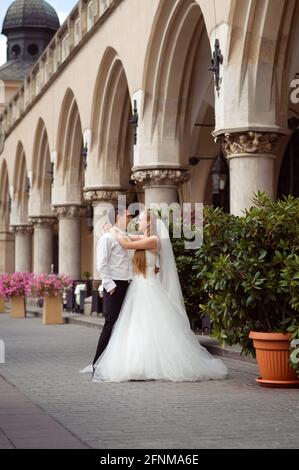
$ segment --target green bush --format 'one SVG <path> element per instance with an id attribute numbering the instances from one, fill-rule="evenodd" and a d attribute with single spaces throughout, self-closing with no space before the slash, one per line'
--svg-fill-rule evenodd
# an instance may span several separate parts
<path id="1" fill-rule="evenodd" d="M 195 252 L 183 251 L 183 241 L 174 240 L 174 249 L 186 304 L 189 315 L 209 316 L 213 326 L 213 336 L 220 341 L 229 344 L 241 344 L 243 354 L 254 354 L 251 340 L 247 339 L 250 330 L 264 332 L 282 332 L 291 331 L 296 335 L 299 325 L 299 199 L 289 196 L 275 202 L 265 194 L 259 192 L 253 199 L 254 206 L 245 211 L 243 218 L 224 213 L 219 209 L 206 207 L 204 211 L 204 241 L 202 247 Z"/>
<path id="2" fill-rule="evenodd" d="M 181 285 L 184 297 L 187 312 L 190 319 L 196 319 L 201 318 L 200 304 L 206 303 L 209 298 L 209 292 L 203 286 L 199 279 L 204 279 L 208 264 L 219 256 L 223 247 L 226 234 L 222 229 L 228 222 L 230 216 L 226 214 L 219 209 L 215 209 L 207 205 L 204 209 L 204 240 L 209 240 L 208 244 L 205 242 L 199 251 L 206 254 L 208 260 L 204 260 L 199 271 L 198 250 L 187 250 L 185 247 L 185 239 L 172 238 L 172 242 Z"/>

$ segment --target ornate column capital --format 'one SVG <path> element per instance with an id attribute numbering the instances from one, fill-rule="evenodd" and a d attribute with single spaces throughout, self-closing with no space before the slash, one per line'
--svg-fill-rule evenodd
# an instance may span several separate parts
<path id="1" fill-rule="evenodd" d="M 31 225 L 15 225 L 10 227 L 10 232 L 13 234 L 32 234 L 33 232 L 33 226 Z"/>
<path id="2" fill-rule="evenodd" d="M 221 144 L 222 150 L 226 156 L 239 156 L 251 154 L 256 155 L 262 154 L 275 156 L 277 148 L 283 135 L 275 132 L 265 132 L 245 131 L 243 132 L 235 132 L 222 134 L 216 137 L 215 141 Z"/>
<path id="3" fill-rule="evenodd" d="M 145 186 L 178 186 L 190 180 L 190 174 L 189 170 L 182 169 L 162 168 L 160 169 L 156 168 L 146 168 L 134 171 L 131 177 L 133 181 L 137 183 L 141 183 Z"/>
<path id="4" fill-rule="evenodd" d="M 58 219 L 62 219 L 77 218 L 82 217 L 84 210 L 83 206 L 78 205 L 70 204 L 68 205 L 58 205 L 53 207 L 53 213 Z"/>
<path id="5" fill-rule="evenodd" d="M 86 202 L 93 204 L 91 205 L 96 205 L 99 203 L 104 202 L 108 202 L 113 204 L 117 204 L 118 200 L 118 197 L 127 195 L 126 194 L 126 190 L 119 189 L 91 188 L 85 188 L 84 191 L 84 198 Z"/>
<path id="6" fill-rule="evenodd" d="M 33 226 L 34 227 L 41 227 L 48 228 L 56 224 L 57 223 L 57 219 L 56 217 L 46 216 L 32 216 L 34 217 L 29 217 L 29 221 Z"/>

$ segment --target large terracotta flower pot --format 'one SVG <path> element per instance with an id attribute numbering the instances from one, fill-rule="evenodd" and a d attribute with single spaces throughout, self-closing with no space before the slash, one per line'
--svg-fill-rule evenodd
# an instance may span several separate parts
<path id="1" fill-rule="evenodd" d="M 12 297 L 11 298 L 11 308 L 10 317 L 13 318 L 25 318 L 26 316 L 25 301 L 24 296 L 14 296 Z"/>
<path id="2" fill-rule="evenodd" d="M 0 297 L 0 314 L 3 313 L 5 313 L 5 299 L 2 297 Z"/>
<path id="3" fill-rule="evenodd" d="M 60 295 L 56 297 L 54 296 L 45 296 L 44 298 L 43 315 L 43 324 L 45 325 L 62 324 L 64 323 L 62 313 L 62 304 L 61 297 Z"/>
<path id="4" fill-rule="evenodd" d="M 295 387 L 299 387 L 299 379 L 295 371 L 291 366 L 289 362 L 290 354 L 290 344 L 291 334 L 250 332 L 249 336 L 253 341 L 256 352 L 256 357 L 261 377 L 255 380 L 262 386 L 282 388 Z"/>

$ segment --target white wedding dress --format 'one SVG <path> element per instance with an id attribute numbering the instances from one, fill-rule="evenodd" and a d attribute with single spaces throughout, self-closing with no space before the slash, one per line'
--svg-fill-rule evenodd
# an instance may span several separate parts
<path id="1" fill-rule="evenodd" d="M 146 259 L 147 265 L 146 278 L 141 275 L 135 275 L 129 287 L 119 316 L 113 330 L 109 344 L 95 365 L 94 382 L 106 381 L 111 382 L 118 382 L 134 380 L 160 380 L 178 382 L 217 379 L 223 379 L 227 377 L 227 368 L 220 359 L 216 359 L 203 347 L 199 343 L 197 338 L 191 329 L 184 305 L 181 299 L 181 292 L 169 236 L 166 242 L 168 252 L 164 248 L 164 269 L 163 258 L 161 268 L 165 273 L 160 276 L 155 274 L 157 256 L 150 251 L 146 251 Z M 176 271 L 170 276 L 166 274 L 167 267 Z M 159 246 L 163 247 L 163 240 Z"/>

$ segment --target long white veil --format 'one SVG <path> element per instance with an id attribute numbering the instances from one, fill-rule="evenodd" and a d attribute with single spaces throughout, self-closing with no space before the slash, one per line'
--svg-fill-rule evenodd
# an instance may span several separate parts
<path id="1" fill-rule="evenodd" d="M 181 287 L 176 264 L 172 245 L 167 227 L 163 220 L 159 219 L 157 221 L 157 232 L 160 242 L 160 270 L 159 275 L 162 286 L 166 291 L 170 301 L 176 309 L 184 318 L 190 327 L 188 316 L 186 311 Z"/>

